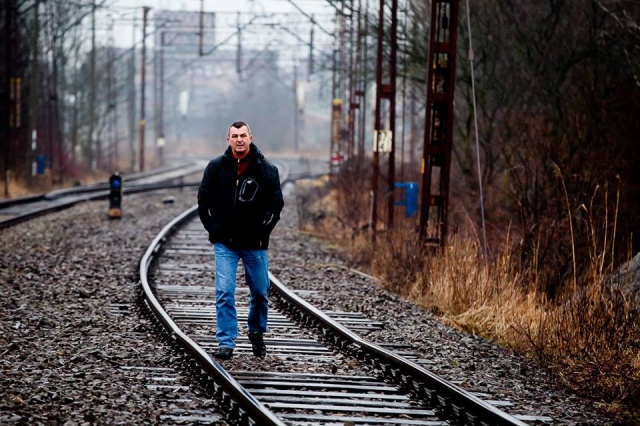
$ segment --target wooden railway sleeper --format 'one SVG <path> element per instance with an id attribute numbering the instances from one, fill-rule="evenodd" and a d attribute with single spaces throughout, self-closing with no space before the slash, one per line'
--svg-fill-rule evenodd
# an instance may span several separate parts
<path id="1" fill-rule="evenodd" d="M 233 400 L 230 395 L 226 392 L 222 386 L 217 384 L 213 378 L 192 358 L 187 354 L 177 340 L 165 329 L 160 321 L 152 314 L 151 310 L 145 301 L 141 297 L 140 304 L 141 310 L 151 321 L 152 327 L 162 340 L 168 344 L 170 354 L 175 357 L 174 362 L 178 368 L 194 379 L 194 383 L 198 385 L 207 395 L 210 395 L 217 400 L 224 411 L 228 412 L 230 419 L 239 420 L 239 424 L 251 424 L 248 416 Z"/>

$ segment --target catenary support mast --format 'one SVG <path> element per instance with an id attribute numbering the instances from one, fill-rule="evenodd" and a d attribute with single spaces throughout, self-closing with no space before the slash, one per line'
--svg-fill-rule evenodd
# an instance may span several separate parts
<path id="1" fill-rule="evenodd" d="M 432 0 L 432 11 L 427 83 L 427 96 L 421 186 L 420 216 L 419 220 L 421 241 L 429 244 L 445 246 L 447 232 L 447 218 L 453 127 L 453 107 L 457 37 L 458 0 Z"/>

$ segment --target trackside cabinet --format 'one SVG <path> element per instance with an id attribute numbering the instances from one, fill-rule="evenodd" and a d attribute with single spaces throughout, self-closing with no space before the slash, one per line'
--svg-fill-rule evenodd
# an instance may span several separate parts
<path id="1" fill-rule="evenodd" d="M 399 206 L 405 206 L 405 217 L 409 218 L 414 217 L 417 211 L 418 207 L 418 186 L 417 182 L 396 182 L 394 186 L 403 190 L 403 195 L 395 204 Z"/>

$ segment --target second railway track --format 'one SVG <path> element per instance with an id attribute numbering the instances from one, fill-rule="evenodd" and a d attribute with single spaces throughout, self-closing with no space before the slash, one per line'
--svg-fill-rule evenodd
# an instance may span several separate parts
<path id="1" fill-rule="evenodd" d="M 109 182 L 67 188 L 20 198 L 0 200 L 0 229 L 15 225 L 33 218 L 68 208 L 78 203 L 93 200 L 106 199 L 109 195 Z M 197 186 L 204 166 L 202 161 L 192 160 L 188 161 L 177 161 L 175 165 L 158 169 L 145 173 L 139 173 L 125 176 L 122 192 L 126 195 L 130 194 L 170 188 L 180 188 L 190 186 Z"/>

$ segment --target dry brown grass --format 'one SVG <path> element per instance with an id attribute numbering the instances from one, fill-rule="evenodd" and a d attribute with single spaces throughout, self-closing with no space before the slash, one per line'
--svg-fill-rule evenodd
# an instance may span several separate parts
<path id="1" fill-rule="evenodd" d="M 537 286 L 532 283 L 536 271 L 522 271 L 515 269 L 507 251 L 490 264 L 488 273 L 484 274 L 484 265 L 478 255 L 479 247 L 455 238 L 445 255 L 426 259 L 423 272 L 412 288 L 411 297 L 416 302 L 439 311 L 444 321 L 461 329 L 487 337 L 539 361 L 553 372 L 560 381 L 578 393 L 598 401 L 604 401 L 610 410 L 622 410 L 637 416 L 637 402 L 640 398 L 640 325 L 637 294 L 626 292 L 632 286 L 613 276 L 600 274 L 597 269 L 578 279 L 577 291 L 567 290 L 559 302 L 552 303 L 536 291 Z"/>
<path id="2" fill-rule="evenodd" d="M 305 225 L 319 232 L 337 247 L 342 247 L 350 260 L 361 265 L 380 278 L 381 286 L 438 313 L 444 322 L 461 329 L 488 338 L 540 362 L 556 375 L 557 379 L 578 393 L 605 405 L 607 409 L 632 417 L 640 415 L 637 403 L 640 399 L 640 327 L 638 290 L 623 277 L 615 274 L 612 261 L 615 226 L 597 225 L 589 206 L 579 206 L 587 228 L 585 235 L 591 235 L 588 266 L 581 274 L 577 269 L 567 274 L 567 281 L 553 301 L 540 291 L 540 280 L 547 276 L 535 253 L 531 262 L 524 264 L 514 254 L 513 246 L 507 234 L 502 248 L 496 249 L 486 269 L 481 247 L 477 239 L 460 234 L 450 237 L 445 252 L 425 253 L 411 224 L 401 223 L 377 238 L 374 251 L 368 233 L 359 231 L 363 218 L 352 212 L 365 211 L 366 200 L 356 200 L 362 203 L 359 210 L 352 201 L 348 211 L 342 207 L 352 194 L 330 183 L 315 193 L 316 201 L 307 200 L 306 206 L 323 219 Z"/>

